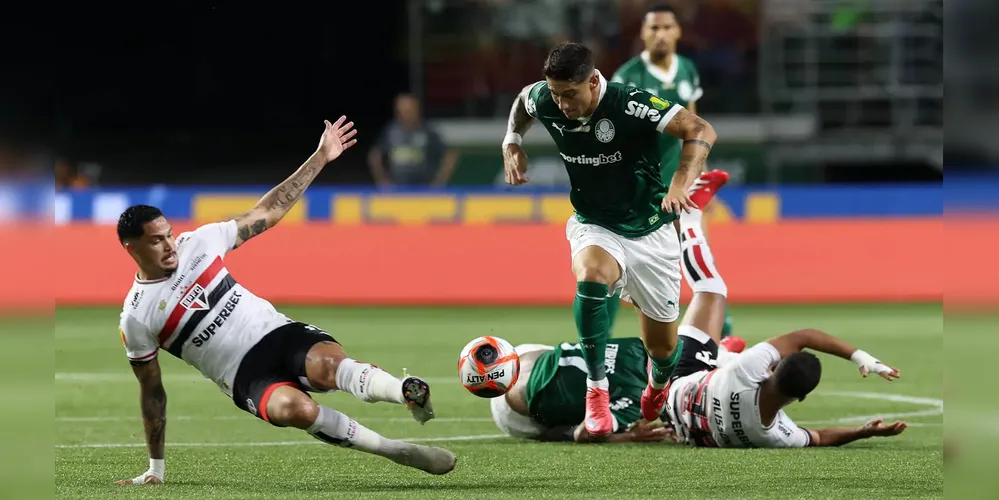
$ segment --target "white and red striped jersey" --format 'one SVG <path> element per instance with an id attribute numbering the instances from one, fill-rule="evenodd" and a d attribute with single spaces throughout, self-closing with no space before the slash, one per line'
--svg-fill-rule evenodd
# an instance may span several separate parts
<path id="1" fill-rule="evenodd" d="M 159 349 L 163 349 L 199 370 L 204 376 L 215 382 L 224 393 L 231 396 L 233 381 L 244 354 L 269 332 L 292 321 L 267 302 L 238 284 L 225 267 L 223 257 L 236 245 L 237 221 L 208 224 L 180 235 L 177 240 L 178 268 L 172 275 L 157 281 L 141 281 L 137 277 L 125 300 L 120 319 L 120 331 L 126 354 L 131 361 L 145 361 L 156 357 Z"/>
<path id="2" fill-rule="evenodd" d="M 758 399 L 760 385 L 771 376 L 770 367 L 781 360 L 780 354 L 771 344 L 763 342 L 746 351 L 720 369 L 702 371 L 671 381 L 665 412 L 674 425 L 678 436 L 688 444 L 699 446 L 734 448 L 787 448 L 808 446 L 811 441 L 810 432 L 798 427 L 781 409 L 770 426 L 762 424 Z"/>

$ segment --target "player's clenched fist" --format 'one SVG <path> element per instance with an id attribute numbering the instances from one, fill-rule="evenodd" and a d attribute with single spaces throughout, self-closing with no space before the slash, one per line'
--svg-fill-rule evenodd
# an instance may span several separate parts
<path id="1" fill-rule="evenodd" d="M 516 144 L 506 144 L 503 148 L 504 175 L 506 183 L 515 186 L 527 183 L 530 179 L 526 176 L 527 164 L 527 158 L 526 154 L 521 146 Z"/>

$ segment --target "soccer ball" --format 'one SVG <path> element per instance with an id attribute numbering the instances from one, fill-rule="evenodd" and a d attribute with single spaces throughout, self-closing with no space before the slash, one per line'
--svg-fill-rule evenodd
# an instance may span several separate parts
<path id="1" fill-rule="evenodd" d="M 504 395 L 518 380 L 520 367 L 520 359 L 513 346 L 505 340 L 497 337 L 489 336 L 483 336 L 473 340 L 466 345 L 461 352 L 458 362 L 458 372 L 460 380 L 463 386 L 474 395 L 485 398 L 493 398 Z"/>

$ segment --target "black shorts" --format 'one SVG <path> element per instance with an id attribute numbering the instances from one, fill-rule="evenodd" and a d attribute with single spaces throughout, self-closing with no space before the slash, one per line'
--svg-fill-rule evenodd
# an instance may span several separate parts
<path id="1" fill-rule="evenodd" d="M 683 346 L 678 363 L 671 376 L 671 380 L 673 380 L 693 374 L 702 371 L 706 371 L 714 370 L 717 366 L 718 346 L 716 342 L 709 337 L 703 342 L 697 339 L 686 336 L 681 336 L 683 341 Z"/>
<path id="2" fill-rule="evenodd" d="M 280 327 L 269 333 L 247 352 L 241 361 L 234 380 L 233 393 L 233 400 L 236 406 L 264 420 L 269 422 L 266 412 L 266 406 L 272 392 L 279 386 L 291 386 L 302 389 L 306 374 L 305 362 L 308 351 L 318 342 L 337 342 L 332 336 L 324 331 L 313 326 L 298 322 L 294 322 Z"/>

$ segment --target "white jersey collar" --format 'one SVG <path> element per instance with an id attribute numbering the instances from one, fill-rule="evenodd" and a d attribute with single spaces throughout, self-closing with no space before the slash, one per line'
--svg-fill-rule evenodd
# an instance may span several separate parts
<path id="1" fill-rule="evenodd" d="M 651 61 L 650 53 L 647 50 L 642 52 L 640 56 L 647 70 L 652 76 L 665 83 L 673 83 L 678 72 L 679 60 L 678 55 L 674 53 L 671 58 L 671 62 L 668 70 L 665 71 Z"/>

